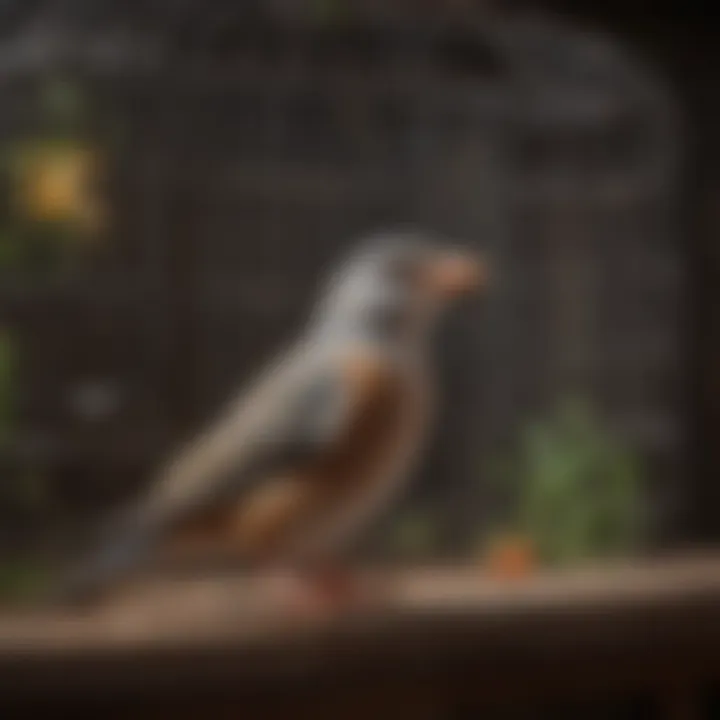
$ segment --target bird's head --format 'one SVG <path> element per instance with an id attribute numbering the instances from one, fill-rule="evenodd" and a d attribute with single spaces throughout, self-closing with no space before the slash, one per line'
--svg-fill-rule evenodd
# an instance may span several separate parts
<path id="1" fill-rule="evenodd" d="M 435 325 L 435 321 L 444 310 L 460 297 L 483 288 L 487 280 L 487 269 L 484 260 L 475 253 L 451 246 L 422 233 L 410 231 L 376 235 L 366 239 L 333 277 L 321 304 L 319 323 L 328 333 L 348 339 L 407 344 L 423 341 Z"/>

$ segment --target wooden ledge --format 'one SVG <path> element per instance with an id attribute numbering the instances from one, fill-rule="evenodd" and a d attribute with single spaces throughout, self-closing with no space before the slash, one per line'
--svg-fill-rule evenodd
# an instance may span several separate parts
<path id="1" fill-rule="evenodd" d="M 441 682 L 447 688 L 460 682 L 483 688 L 484 696 L 506 692 L 521 679 L 526 692 L 545 692 L 624 682 L 629 685 L 720 680 L 720 555 L 708 553 L 640 564 L 543 574 L 518 583 L 491 582 L 473 568 L 448 568 L 407 571 L 386 579 L 384 601 L 362 616 L 292 627 L 271 612 L 253 584 L 243 579 L 220 579 L 156 585 L 91 616 L 54 616 L 24 613 L 0 617 L 0 676 L 3 680 L 3 701 L 58 701 L 85 698 L 159 696 L 171 692 L 176 702 L 206 692 L 235 697 L 263 692 L 288 696 L 319 686 L 356 688 L 365 683 Z"/>

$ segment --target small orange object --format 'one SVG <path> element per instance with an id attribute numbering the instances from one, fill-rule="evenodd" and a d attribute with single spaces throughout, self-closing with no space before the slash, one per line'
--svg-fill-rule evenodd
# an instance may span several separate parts
<path id="1" fill-rule="evenodd" d="M 526 577 L 534 571 L 537 565 L 537 558 L 531 541 L 527 538 L 518 535 L 501 537 L 492 544 L 486 559 L 486 564 L 491 575 L 500 579 L 518 579 Z"/>

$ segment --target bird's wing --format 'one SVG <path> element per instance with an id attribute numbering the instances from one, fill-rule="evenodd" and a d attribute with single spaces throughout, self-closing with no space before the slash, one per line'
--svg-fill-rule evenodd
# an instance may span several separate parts
<path id="1" fill-rule="evenodd" d="M 146 534 L 156 534 L 229 499 L 234 499 L 268 475 L 307 464 L 329 451 L 353 424 L 381 379 L 387 376 L 386 368 L 379 359 L 350 354 L 317 358 L 313 353 L 297 353 L 258 383 L 255 391 L 235 402 L 213 427 L 174 462 L 121 522 L 121 527 L 139 527 Z"/>
<path id="2" fill-rule="evenodd" d="M 135 509 L 137 517 L 160 528 L 237 495 L 250 485 L 268 474 L 309 461 L 328 448 L 350 422 L 354 398 L 359 389 L 350 382 L 345 367 L 333 358 L 317 362 L 306 358 L 298 358 L 268 377 L 257 390 L 232 405 L 227 413 L 170 466 Z"/>

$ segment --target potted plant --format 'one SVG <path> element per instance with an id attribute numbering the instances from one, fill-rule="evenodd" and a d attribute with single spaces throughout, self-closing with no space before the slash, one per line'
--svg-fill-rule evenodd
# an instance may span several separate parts
<path id="1" fill-rule="evenodd" d="M 514 576 L 526 574 L 538 563 L 549 565 L 565 565 L 595 559 L 604 559 L 630 555 L 638 550 L 644 536 L 643 501 L 643 478 L 638 458 L 613 435 L 583 402 L 564 402 L 547 420 L 530 424 L 523 433 L 514 456 L 497 465 L 496 479 L 508 487 L 513 494 L 511 516 L 503 531 L 492 538 L 486 558 L 494 574 Z"/>

